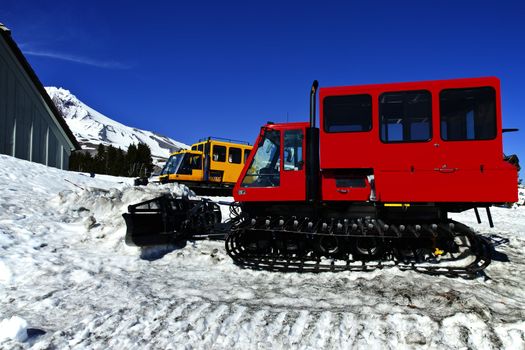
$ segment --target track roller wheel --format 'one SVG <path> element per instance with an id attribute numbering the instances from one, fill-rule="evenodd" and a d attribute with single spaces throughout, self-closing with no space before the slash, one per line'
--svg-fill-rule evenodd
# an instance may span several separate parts
<path id="1" fill-rule="evenodd" d="M 331 256 L 333 256 L 341 252 L 340 241 L 337 236 L 333 235 L 322 235 L 318 240 L 318 248 L 320 252 L 324 255 Z"/>
<path id="2" fill-rule="evenodd" d="M 244 246 L 247 251 L 251 253 L 266 253 L 270 252 L 272 247 L 272 243 L 265 234 L 261 233 L 253 232 L 243 232 L 241 235 L 242 246 Z"/>
<path id="3" fill-rule="evenodd" d="M 356 260 L 370 261 L 380 259 L 383 255 L 384 249 L 384 245 L 381 239 L 377 237 L 359 237 L 351 240 L 351 250 L 352 254 Z"/>

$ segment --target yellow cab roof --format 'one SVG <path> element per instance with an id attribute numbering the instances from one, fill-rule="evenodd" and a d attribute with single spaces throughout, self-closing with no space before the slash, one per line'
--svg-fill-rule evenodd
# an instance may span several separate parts
<path id="1" fill-rule="evenodd" d="M 170 156 L 176 155 L 179 154 L 198 154 L 202 155 L 203 153 L 202 151 L 187 149 L 183 149 L 185 150 L 180 150 L 176 152 L 171 153 Z"/>
<path id="2" fill-rule="evenodd" d="M 205 140 L 192 144 L 191 147 L 197 146 L 201 144 L 205 144 L 205 143 L 209 142 L 213 145 L 232 146 L 241 148 L 246 149 L 252 149 L 253 147 L 254 146 L 244 143 L 240 143 L 232 141 L 228 141 L 211 139 L 209 140 Z"/>

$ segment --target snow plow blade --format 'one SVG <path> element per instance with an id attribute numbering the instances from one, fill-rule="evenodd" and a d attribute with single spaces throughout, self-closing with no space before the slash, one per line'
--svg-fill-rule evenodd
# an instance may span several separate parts
<path id="1" fill-rule="evenodd" d="M 211 233 L 215 225 L 221 222 L 221 214 L 219 206 L 217 204 L 205 199 L 195 200 L 191 200 L 186 197 L 177 198 L 170 195 L 165 195 L 153 199 L 129 206 L 128 213 L 123 214 L 127 228 L 125 239 L 126 245 L 137 246 L 147 246 L 167 244 L 191 238 L 194 235 L 205 235 Z"/>

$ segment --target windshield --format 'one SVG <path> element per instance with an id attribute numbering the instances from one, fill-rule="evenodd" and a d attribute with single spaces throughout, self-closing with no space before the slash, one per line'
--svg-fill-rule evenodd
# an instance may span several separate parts
<path id="1" fill-rule="evenodd" d="M 251 164 L 246 173 L 241 185 L 243 187 L 275 187 L 280 185 L 280 131 L 270 130 L 265 132 L 264 136 L 258 144 L 258 147 Z"/>
<path id="2" fill-rule="evenodd" d="M 168 160 L 166 164 L 161 172 L 161 175 L 170 174 L 175 174 L 179 167 L 182 159 L 183 159 L 184 154 L 176 154 L 171 156 Z"/>

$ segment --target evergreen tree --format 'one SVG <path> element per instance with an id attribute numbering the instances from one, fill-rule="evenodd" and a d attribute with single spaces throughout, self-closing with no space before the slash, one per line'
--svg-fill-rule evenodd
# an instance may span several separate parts
<path id="1" fill-rule="evenodd" d="M 138 176 L 143 177 L 148 177 L 151 173 L 153 169 L 153 167 L 151 153 L 149 146 L 143 143 L 139 143 L 137 147 L 137 158 L 140 163 L 140 170 Z"/>
<path id="2" fill-rule="evenodd" d="M 99 174 L 107 174 L 107 160 L 106 149 L 103 144 L 99 144 L 97 148 L 97 153 L 94 158 L 94 172 L 95 172 Z"/>
<path id="3" fill-rule="evenodd" d="M 115 162 L 114 160 L 115 166 L 115 171 L 117 176 L 126 176 L 126 169 L 127 167 L 125 162 L 126 160 L 126 156 L 124 151 L 119 147 L 116 151 Z"/>
<path id="4" fill-rule="evenodd" d="M 140 143 L 137 145 L 131 144 L 126 152 L 119 148 L 110 145 L 106 147 L 100 143 L 97 147 L 97 152 L 93 158 L 88 152 L 73 152 L 70 157 L 70 164 L 69 169 L 74 171 L 87 172 L 92 172 L 100 174 L 107 174 L 115 176 L 142 177 L 150 175 L 153 169 L 153 166 L 150 148 L 146 144 Z"/>
<path id="5" fill-rule="evenodd" d="M 137 145 L 136 147 L 134 143 L 129 145 L 125 160 L 127 176 L 131 177 L 135 177 L 138 172 L 139 166 L 137 156 Z"/>
<path id="6" fill-rule="evenodd" d="M 69 170 L 75 171 L 79 171 L 80 167 L 81 159 L 80 152 L 76 151 L 73 151 L 70 156 L 69 161 Z"/>
<path id="7" fill-rule="evenodd" d="M 110 175 L 116 176 L 118 175 L 117 164 L 115 163 L 116 159 L 116 155 L 117 153 L 116 148 L 111 145 L 109 145 L 106 149 L 106 165 L 107 163 L 106 169 L 106 173 Z"/>
<path id="8" fill-rule="evenodd" d="M 84 151 L 77 151 L 71 153 L 70 160 L 69 169 L 73 171 L 86 172 L 93 172 L 93 159 L 89 153 Z"/>
<path id="9" fill-rule="evenodd" d="M 82 167 L 81 171 L 92 173 L 96 172 L 95 171 L 95 164 L 94 159 L 91 155 L 90 153 L 86 152 L 87 153 L 83 153 L 82 161 L 83 163 L 83 169 Z"/>

